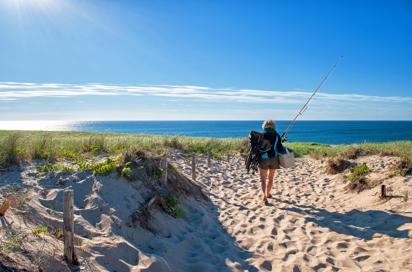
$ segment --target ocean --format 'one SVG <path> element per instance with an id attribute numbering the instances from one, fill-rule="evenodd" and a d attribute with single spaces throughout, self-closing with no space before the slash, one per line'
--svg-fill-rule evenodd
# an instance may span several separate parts
<path id="1" fill-rule="evenodd" d="M 174 135 L 200 137 L 233 138 L 240 137 L 247 137 L 251 130 L 261 131 L 263 121 L 0 121 L 0 130 L 33 130 L 56 131 L 80 131 L 101 132 L 168 135 Z M 296 121 L 286 134 L 289 142 L 314 142 L 333 145 L 372 142 L 383 142 L 405 140 L 412 140 L 412 121 Z M 282 134 L 292 121 L 276 121 L 278 134 Z"/>

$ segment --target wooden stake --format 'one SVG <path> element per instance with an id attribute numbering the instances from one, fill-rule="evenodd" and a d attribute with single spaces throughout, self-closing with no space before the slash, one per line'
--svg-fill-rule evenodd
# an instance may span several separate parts
<path id="1" fill-rule="evenodd" d="M 69 264 L 77 264 L 77 258 L 74 251 L 74 239 L 73 241 L 74 233 L 74 222 L 73 199 L 74 193 L 73 195 L 73 190 L 67 190 L 64 192 L 63 213 L 63 224 L 64 246 L 64 255 L 66 259 Z"/>
<path id="2" fill-rule="evenodd" d="M 211 148 L 208 148 L 208 152 L 207 163 L 208 168 L 210 168 L 211 162 Z"/>
<path id="3" fill-rule="evenodd" d="M 230 161 L 230 157 L 231 156 L 227 155 L 227 160 L 228 164 Z"/>
<path id="4" fill-rule="evenodd" d="M 155 197 L 149 201 L 148 206 L 147 206 L 149 210 L 152 208 L 153 204 L 157 201 L 157 197 Z"/>
<path id="5" fill-rule="evenodd" d="M 387 186 L 383 185 L 381 187 L 381 197 L 382 199 L 387 197 L 386 192 L 386 187 Z"/>
<path id="6" fill-rule="evenodd" d="M 195 171 L 196 165 L 195 158 L 195 154 L 193 151 L 192 156 L 192 179 L 195 180 L 196 176 L 195 172 L 196 170 Z"/>
<path id="7" fill-rule="evenodd" d="M 160 163 L 160 169 L 161 167 L 164 171 L 162 175 L 162 178 L 165 183 L 167 183 L 167 173 L 168 163 L 166 158 L 163 158 Z"/>

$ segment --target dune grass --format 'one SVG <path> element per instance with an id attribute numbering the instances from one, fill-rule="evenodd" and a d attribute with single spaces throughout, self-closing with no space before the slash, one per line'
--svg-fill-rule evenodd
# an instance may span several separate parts
<path id="1" fill-rule="evenodd" d="M 214 138 L 205 138 L 174 136 L 156 135 L 130 134 L 86 132 L 66 132 L 32 131 L 0 131 L 0 165 L 8 164 L 12 162 L 18 162 L 24 158 L 40 158 L 52 160 L 61 157 L 88 152 L 96 153 L 103 152 L 117 154 L 127 151 L 138 149 L 143 149 L 159 153 L 168 148 L 178 148 L 187 151 L 199 153 L 207 153 L 207 149 L 211 148 L 213 154 L 224 153 L 230 154 L 236 151 L 243 152 L 248 149 L 249 141 L 245 138 L 228 138 L 224 139 Z"/>
<path id="2" fill-rule="evenodd" d="M 115 154 L 119 154 L 125 151 L 140 149 L 151 151 L 158 154 L 163 152 L 172 147 L 191 152 L 206 154 L 208 148 L 212 148 L 212 154 L 217 158 L 222 158 L 222 155 L 238 152 L 243 155 L 247 154 L 250 146 L 248 138 L 213 138 L 134 134 L 87 132 L 36 131 L 10 131 L 0 130 L 0 165 L 7 165 L 13 162 L 18 162 L 24 159 L 36 159 L 40 158 L 52 160 L 62 157 L 68 157 L 88 152 L 93 153 L 105 152 Z M 412 141 L 401 141 L 385 143 L 368 143 L 357 145 L 341 145 L 334 147 L 328 145 L 315 143 L 285 143 L 284 145 L 292 149 L 296 157 L 309 154 L 314 158 L 325 156 L 332 157 L 344 154 L 349 157 L 353 154 L 365 155 L 370 154 L 391 155 L 412 157 Z"/>
<path id="3" fill-rule="evenodd" d="M 284 143 L 283 145 L 287 147 L 292 149 L 295 157 L 298 157 L 309 154 L 318 150 L 322 148 L 327 148 L 331 146 L 329 145 L 316 143 L 310 142 L 296 142 L 294 143 Z"/>
<path id="4" fill-rule="evenodd" d="M 310 156 L 317 159 L 321 157 L 341 157 L 346 159 L 350 159 L 354 158 L 359 155 L 381 155 L 379 156 L 392 155 L 397 156 L 403 158 L 412 158 L 412 141 L 394 141 L 396 142 L 378 143 L 368 143 L 349 145 L 344 144 L 332 147 L 333 146 L 324 146 L 312 151 L 310 154 Z"/>

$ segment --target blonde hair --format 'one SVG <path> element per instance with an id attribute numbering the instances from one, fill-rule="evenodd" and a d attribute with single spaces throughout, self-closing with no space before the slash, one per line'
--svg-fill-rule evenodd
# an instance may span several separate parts
<path id="1" fill-rule="evenodd" d="M 268 127 L 272 128 L 276 130 L 276 126 L 275 121 L 274 121 L 270 119 L 269 120 L 265 120 L 263 123 L 262 127 L 263 129 L 267 127 Z"/>

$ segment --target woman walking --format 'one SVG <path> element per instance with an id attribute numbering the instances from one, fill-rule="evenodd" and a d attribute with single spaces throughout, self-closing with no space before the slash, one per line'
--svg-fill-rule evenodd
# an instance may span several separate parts
<path id="1" fill-rule="evenodd" d="M 273 185 L 273 179 L 276 169 L 279 169 L 279 159 L 278 152 L 282 151 L 283 147 L 281 143 L 281 139 L 279 135 L 276 131 L 276 123 L 272 120 L 265 120 L 262 126 L 264 135 L 263 138 L 271 142 L 271 149 L 264 154 L 261 158 L 259 162 L 259 167 L 261 188 L 263 195 L 263 203 L 268 206 L 268 199 L 270 195 L 270 191 Z M 268 183 L 265 182 L 268 177 Z"/>

